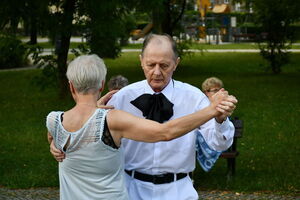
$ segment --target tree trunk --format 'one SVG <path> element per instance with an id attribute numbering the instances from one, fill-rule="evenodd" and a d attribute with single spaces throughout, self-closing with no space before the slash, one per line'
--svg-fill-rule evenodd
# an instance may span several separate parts
<path id="1" fill-rule="evenodd" d="M 163 12 L 164 12 L 163 14 L 164 18 L 162 20 L 161 24 L 163 33 L 168 33 L 166 34 L 172 35 L 171 20 L 172 15 L 171 17 L 170 2 L 171 4 L 170 0 L 167 0 L 163 2 L 163 10 L 164 8 Z"/>
<path id="2" fill-rule="evenodd" d="M 170 35 L 172 35 L 171 25 L 170 7 L 170 0 L 164 0 L 162 3 L 162 5 L 154 7 L 152 11 L 153 28 L 153 32 L 159 34 L 166 33 Z"/>
<path id="3" fill-rule="evenodd" d="M 171 9 L 171 4 L 172 4 L 171 0 L 163 0 L 161 5 L 154 7 L 152 11 L 153 28 L 153 32 L 159 34 L 166 33 L 172 36 L 173 35 L 173 31 L 175 27 L 178 22 L 182 17 L 185 9 L 186 1 L 187 0 L 183 0 L 182 2 L 181 9 L 178 15 L 179 16 L 174 16 L 174 12 L 173 15 Z"/>
<path id="4" fill-rule="evenodd" d="M 64 11 L 61 18 L 59 32 L 58 31 L 59 40 L 56 44 L 57 61 L 58 69 L 59 92 L 59 96 L 62 98 L 66 97 L 68 93 L 68 82 L 66 76 L 65 77 L 67 66 L 67 61 L 69 48 L 70 44 L 70 40 L 72 32 L 72 28 L 73 14 L 75 10 L 75 0 L 65 0 L 64 2 L 63 9 Z"/>
<path id="5" fill-rule="evenodd" d="M 33 14 L 31 15 L 30 24 L 30 41 L 29 43 L 33 45 L 36 44 L 37 44 L 37 19 L 35 15 Z"/>
<path id="6" fill-rule="evenodd" d="M 172 23 L 171 27 L 169 28 L 172 30 L 174 30 L 175 27 L 179 21 L 182 17 L 184 13 L 186 5 L 186 0 L 183 0 L 182 2 L 181 9 L 179 14 Z"/>

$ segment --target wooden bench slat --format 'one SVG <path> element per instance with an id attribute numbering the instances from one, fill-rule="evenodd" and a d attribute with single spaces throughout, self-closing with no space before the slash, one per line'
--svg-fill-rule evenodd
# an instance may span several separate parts
<path id="1" fill-rule="evenodd" d="M 233 139 L 233 143 L 231 147 L 226 151 L 221 154 L 220 157 L 227 159 L 227 165 L 228 167 L 227 172 L 227 176 L 228 178 L 232 177 L 235 173 L 235 160 L 239 153 L 237 150 L 237 139 L 242 137 L 243 129 L 243 122 L 241 119 L 240 121 L 238 117 L 236 117 L 232 119 L 231 120 L 235 128 L 234 138 Z"/>
<path id="2" fill-rule="evenodd" d="M 234 158 L 238 156 L 239 154 L 239 152 L 223 152 L 220 156 L 220 157 L 225 158 Z"/>

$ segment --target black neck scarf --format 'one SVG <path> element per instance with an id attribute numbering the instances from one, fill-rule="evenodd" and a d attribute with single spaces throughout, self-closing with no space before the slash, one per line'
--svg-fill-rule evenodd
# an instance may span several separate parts
<path id="1" fill-rule="evenodd" d="M 138 97 L 134 100 L 129 103 L 133 104 L 136 107 L 143 112 L 143 116 L 147 118 L 145 119 L 150 119 L 158 122 L 161 123 L 170 119 L 173 115 L 173 103 L 172 103 L 161 93 L 157 94 L 152 94 L 154 95 L 148 94 L 144 94 Z"/>

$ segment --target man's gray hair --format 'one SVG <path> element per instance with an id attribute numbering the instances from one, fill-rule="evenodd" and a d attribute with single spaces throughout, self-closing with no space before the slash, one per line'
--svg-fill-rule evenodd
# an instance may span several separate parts
<path id="1" fill-rule="evenodd" d="M 145 39 L 143 43 L 142 51 L 141 55 L 143 56 L 143 54 L 145 50 L 148 45 L 152 40 L 156 39 L 160 40 L 162 38 L 168 39 L 166 40 L 169 41 L 171 45 L 172 50 L 174 55 L 174 60 L 176 61 L 179 55 L 178 56 L 178 52 L 177 48 L 176 43 L 172 37 L 170 35 L 166 34 L 153 34 L 152 33 L 148 34 L 145 38 Z"/>
<path id="2" fill-rule="evenodd" d="M 95 92 L 100 89 L 102 85 L 102 81 L 105 81 L 105 79 L 107 71 L 106 67 L 102 59 L 97 56 L 98 55 L 92 54 L 94 55 L 86 55 L 80 56 L 73 60 L 68 66 L 67 72 L 66 74 L 68 79 L 73 85 L 76 90 L 80 93 L 86 94 L 90 92 Z"/>

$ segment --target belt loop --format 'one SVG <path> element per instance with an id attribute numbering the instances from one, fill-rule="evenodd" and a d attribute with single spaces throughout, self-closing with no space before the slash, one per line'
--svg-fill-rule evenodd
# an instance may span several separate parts
<path id="1" fill-rule="evenodd" d="M 134 178 L 135 172 L 135 170 L 132 170 L 131 177 Z"/>
<path id="2" fill-rule="evenodd" d="M 177 175 L 178 174 L 174 173 L 174 182 L 177 181 Z"/>

